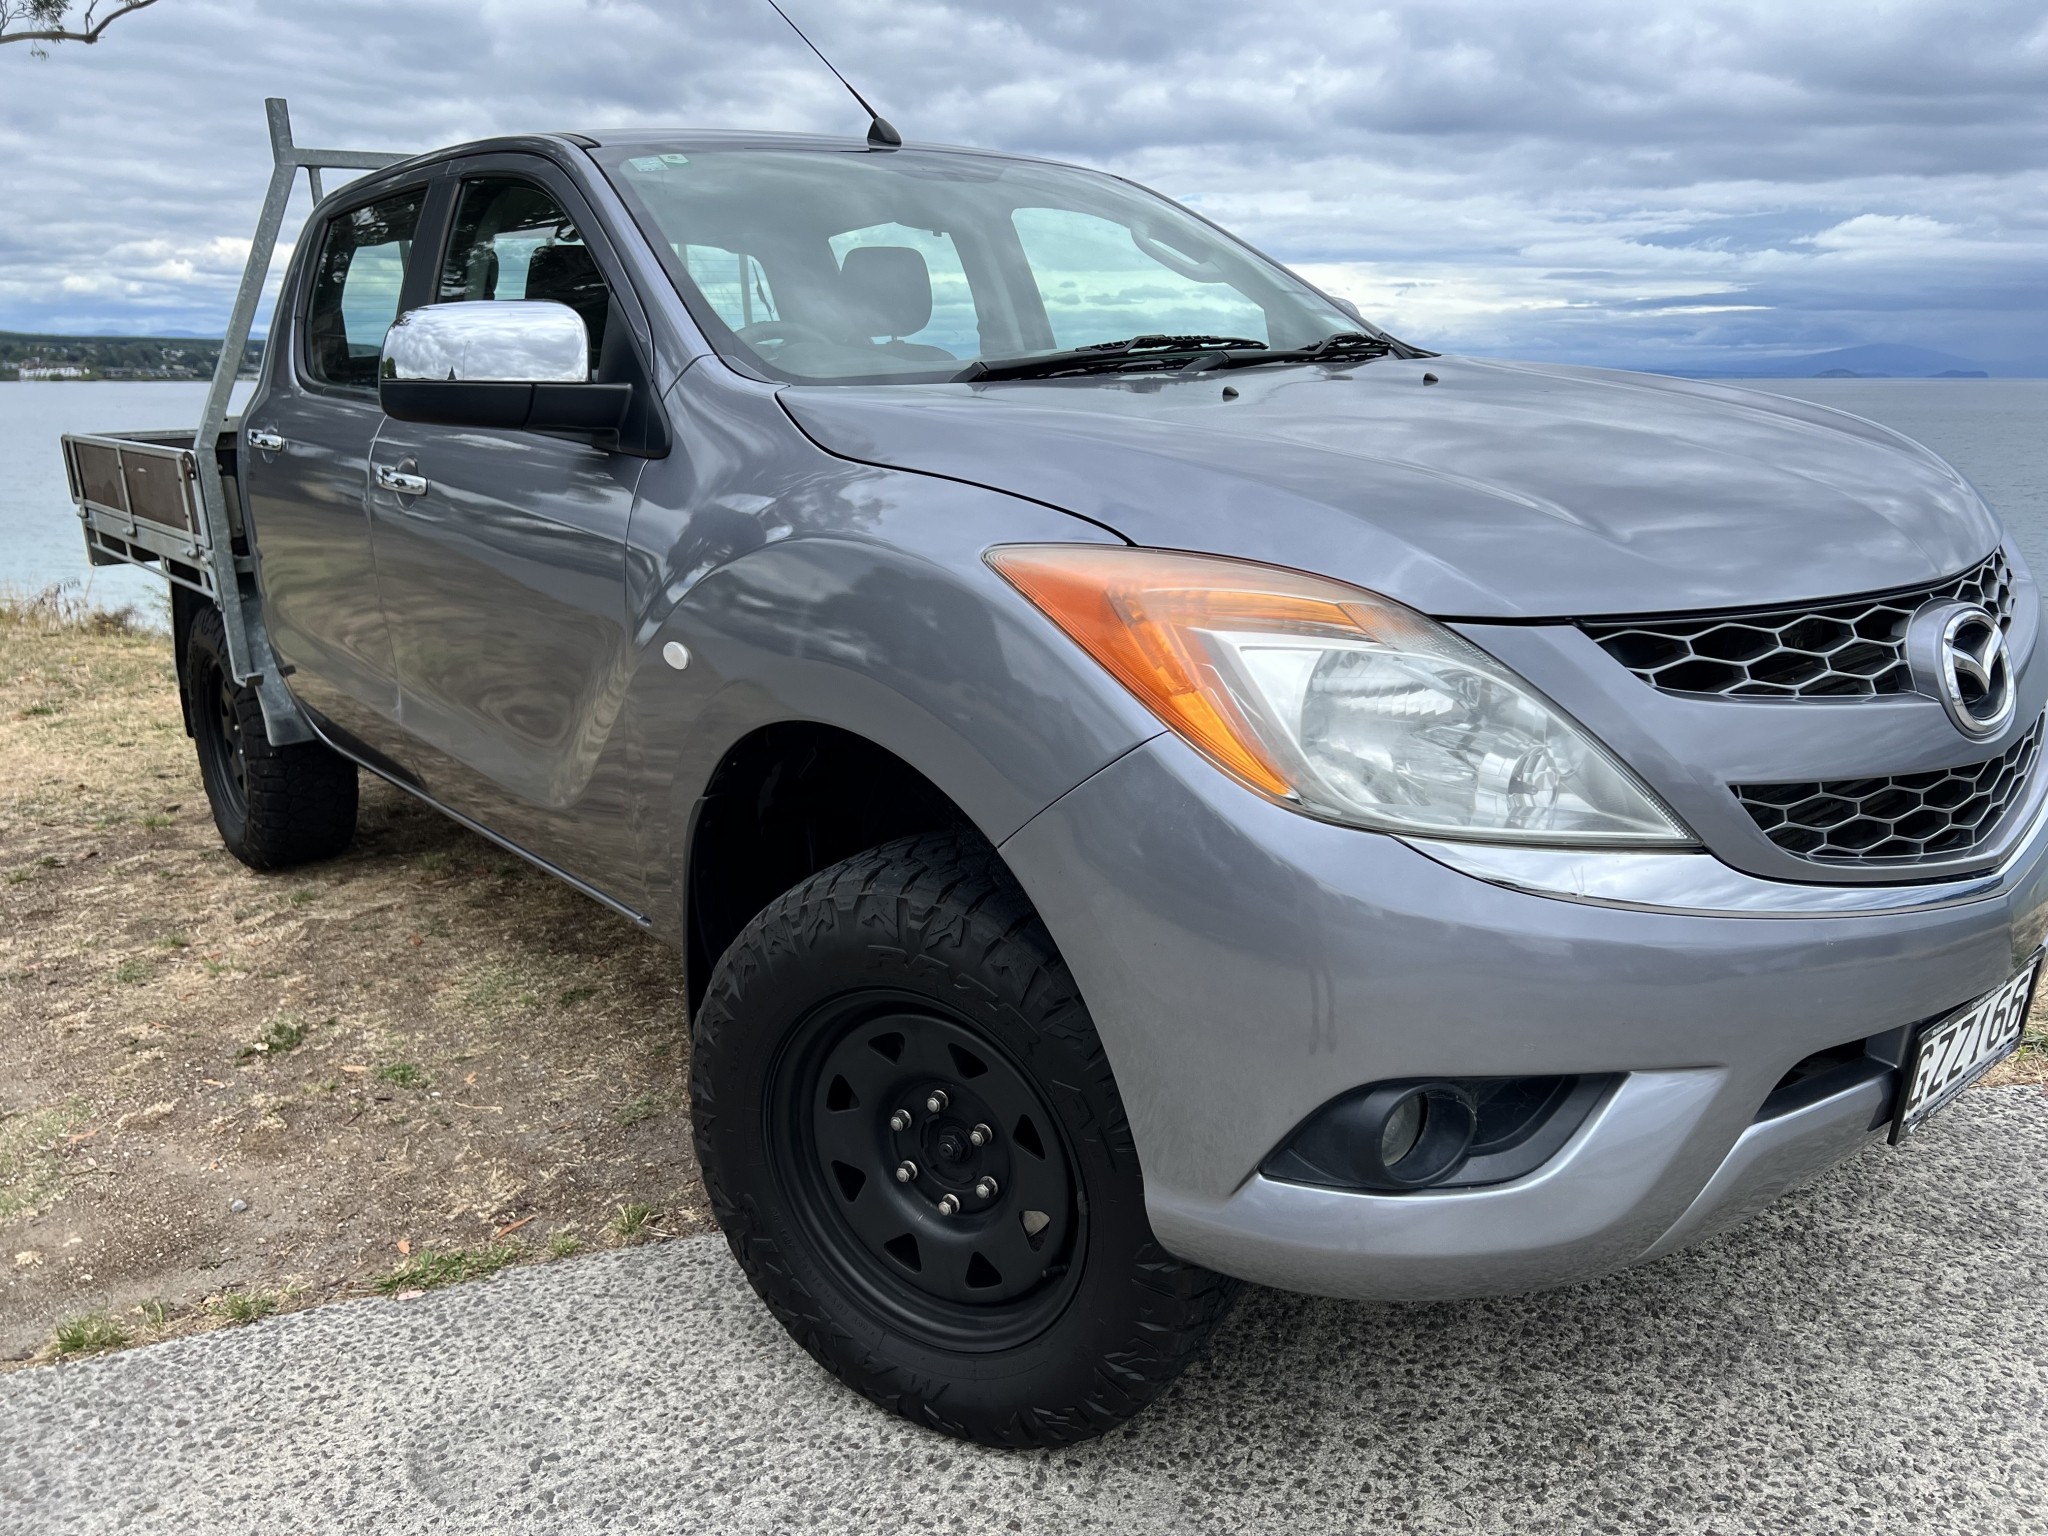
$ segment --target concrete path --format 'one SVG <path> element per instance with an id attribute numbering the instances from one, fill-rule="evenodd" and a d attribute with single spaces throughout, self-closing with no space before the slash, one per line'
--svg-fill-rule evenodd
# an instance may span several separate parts
<path id="1" fill-rule="evenodd" d="M 2033 1088 L 1975 1092 L 1901 1155 L 1875 1149 L 1704 1250 L 1595 1285 L 1533 1298 L 1401 1308 L 1247 1294 L 1205 1364 L 1133 1426 L 1102 1443 L 1052 1455 L 991 1453 L 929 1436 L 846 1395 L 794 1348 L 757 1303 L 715 1238 L 526 1269 L 408 1302 L 358 1301 L 74 1365 L 0 1377 L 0 1527 L 10 1532 L 963 1532 L 1761 1532 L 2040 1532 L 2048 1525 L 2048 1101 Z"/>

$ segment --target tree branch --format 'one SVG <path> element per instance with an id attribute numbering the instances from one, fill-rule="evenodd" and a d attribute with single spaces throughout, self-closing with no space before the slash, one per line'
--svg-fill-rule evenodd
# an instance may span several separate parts
<path id="1" fill-rule="evenodd" d="M 24 7 L 0 5 L 0 44 L 26 42 L 35 45 L 72 41 L 90 44 L 96 43 L 109 26 L 126 15 L 155 4 L 157 0 L 121 0 L 117 7 L 102 18 L 94 19 L 100 0 L 93 0 L 86 8 L 78 28 L 61 25 L 47 25 L 31 30 L 11 32 L 5 30 L 8 23 L 22 17 L 61 23 L 69 7 L 63 4 L 39 4 L 29 0 Z"/>

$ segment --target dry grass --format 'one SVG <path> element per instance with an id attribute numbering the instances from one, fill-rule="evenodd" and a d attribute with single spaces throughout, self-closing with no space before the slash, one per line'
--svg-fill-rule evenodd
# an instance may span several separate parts
<path id="1" fill-rule="evenodd" d="M 151 630 L 150 620 L 130 605 L 111 610 L 97 606 L 90 599 L 66 586 L 49 586 L 33 592 L 0 583 L 0 634 L 18 630 L 33 634 L 134 635 Z"/>
<path id="2" fill-rule="evenodd" d="M 221 850 L 179 716 L 165 637 L 57 598 L 0 602 L 0 1063 L 0 1365 L 56 1355 L 60 1324 L 93 1317 L 92 1339 L 149 1341 L 340 1296 L 373 1293 L 410 1254 L 561 1256 L 607 1228 L 622 1205 L 649 1209 L 645 1230 L 670 1236 L 709 1228 L 681 1104 L 688 1057 L 679 958 L 633 927 L 386 786 L 365 779 L 358 842 L 344 858 L 284 876 L 257 876 Z"/>

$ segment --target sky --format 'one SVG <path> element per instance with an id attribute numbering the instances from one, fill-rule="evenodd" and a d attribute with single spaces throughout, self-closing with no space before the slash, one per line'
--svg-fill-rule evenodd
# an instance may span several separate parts
<path id="1" fill-rule="evenodd" d="M 1833 348 L 1888 342 L 1936 348 L 2002 372 L 2048 373 L 2048 9 L 2037 0 L 1774 0 L 1768 4 L 1630 0 L 1437 0 L 1377 6 L 1307 1 L 787 0 L 787 9 L 907 138 L 1051 155 L 1132 176 L 1205 212 L 1403 337 L 1436 350 L 1690 371 L 1738 371 Z M 862 114 L 761 0 L 159 0 L 88 47 L 0 48 L 0 328 L 59 333 L 221 332 L 269 169 L 261 98 L 287 95 L 301 144 L 415 151 L 502 131 L 672 126 L 863 131 Z"/>

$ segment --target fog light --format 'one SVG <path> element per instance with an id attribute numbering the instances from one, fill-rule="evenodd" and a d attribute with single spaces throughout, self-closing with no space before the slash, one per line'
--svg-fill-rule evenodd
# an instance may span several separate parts
<path id="1" fill-rule="evenodd" d="M 1526 1175 L 1558 1151 L 1613 1085 L 1613 1077 L 1576 1076 L 1397 1080 L 1368 1085 L 1338 1096 L 1309 1116 L 1260 1166 L 1266 1177 L 1298 1183 L 1393 1193 L 1496 1183 Z"/>
<path id="2" fill-rule="evenodd" d="M 1371 1091 L 1360 1104 L 1359 1129 L 1364 1131 L 1373 1155 L 1361 1161 L 1365 1184 L 1394 1188 L 1421 1188 L 1438 1182 L 1455 1172 L 1470 1151 L 1477 1126 L 1476 1106 L 1468 1091 L 1448 1081 L 1409 1085 L 1392 1085 Z"/>

